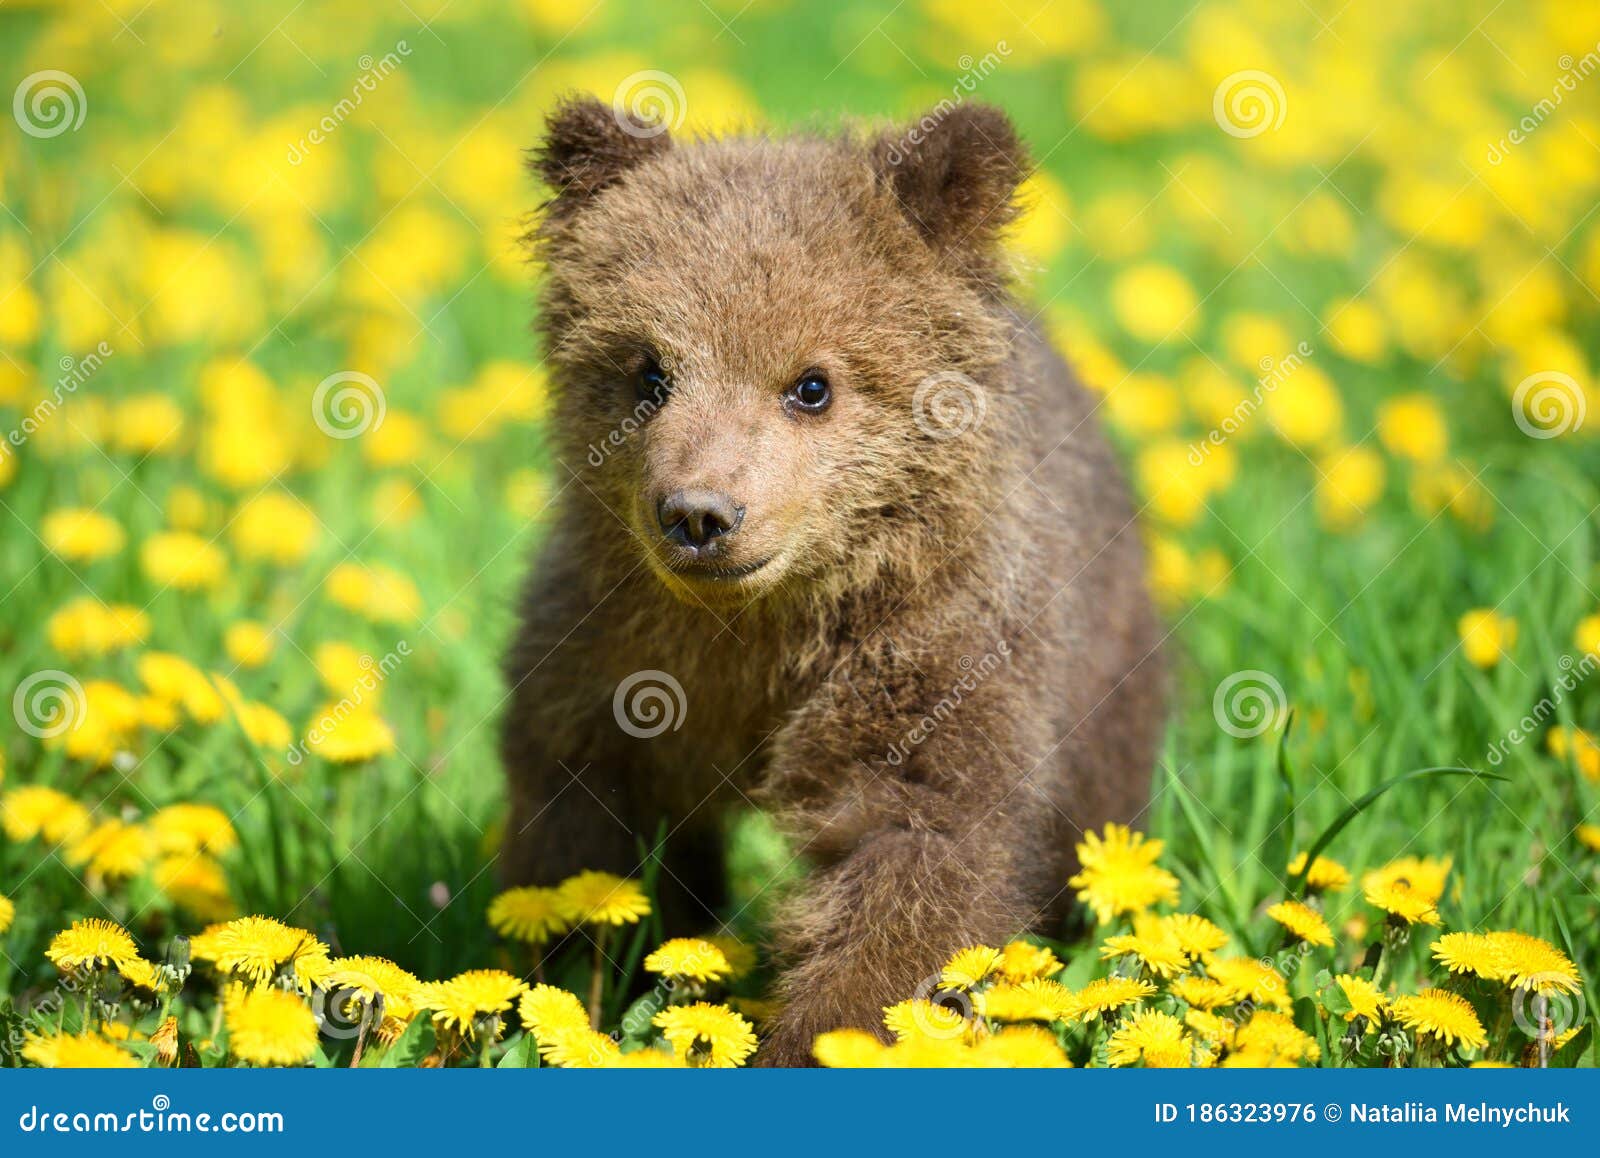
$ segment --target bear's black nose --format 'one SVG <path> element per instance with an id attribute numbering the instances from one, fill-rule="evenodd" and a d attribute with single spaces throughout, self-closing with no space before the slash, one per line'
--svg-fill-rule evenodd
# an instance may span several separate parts
<path id="1" fill-rule="evenodd" d="M 658 505 L 658 519 L 664 533 L 669 540 L 695 548 L 702 548 L 715 539 L 732 533 L 742 521 L 744 508 L 736 504 L 731 497 L 721 492 L 697 489 L 684 489 L 672 493 L 661 499 Z"/>

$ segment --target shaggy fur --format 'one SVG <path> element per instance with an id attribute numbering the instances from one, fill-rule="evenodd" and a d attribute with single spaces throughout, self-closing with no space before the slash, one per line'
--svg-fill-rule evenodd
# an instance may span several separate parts
<path id="1" fill-rule="evenodd" d="M 813 1035 L 842 1025 L 881 1030 L 881 1008 L 922 987 L 956 948 L 1002 941 L 1063 910 L 1074 841 L 1088 828 L 1133 819 L 1144 802 L 1161 720 L 1156 636 L 1130 502 L 1085 393 L 1008 294 L 996 234 L 1011 218 L 1027 158 L 1003 114 L 969 104 L 907 134 L 674 142 L 583 98 L 558 107 L 534 164 L 555 193 L 534 235 L 547 271 L 541 322 L 554 388 L 556 454 L 566 472 L 506 668 L 512 696 L 502 741 L 513 811 L 505 855 L 510 880 L 550 883 L 584 867 L 634 874 L 665 817 L 665 903 L 674 921 L 711 926 L 722 902 L 721 817 L 728 806 L 760 802 L 776 812 L 812 867 L 778 923 L 783 1009 L 759 1056 L 769 1064 L 809 1064 Z M 661 530 L 656 502 L 683 487 L 725 492 L 744 510 L 738 528 L 706 553 L 721 568 L 763 567 L 737 579 L 698 572 Z M 618 684 L 645 668 L 668 672 L 686 692 L 678 725 L 646 740 L 625 733 L 612 710 Z M 953 372 L 980 384 L 983 421 L 954 438 L 926 380 L 972 397 Z M 826 373 L 834 400 L 820 415 L 796 411 L 784 392 L 809 370 Z M 660 405 L 639 383 L 655 363 L 671 381 Z"/>

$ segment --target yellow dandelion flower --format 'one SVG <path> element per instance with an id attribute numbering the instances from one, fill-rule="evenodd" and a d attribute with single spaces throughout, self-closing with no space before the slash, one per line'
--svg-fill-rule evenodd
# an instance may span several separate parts
<path id="1" fill-rule="evenodd" d="M 982 1016 L 996 1021 L 1011 1022 L 1068 1020 L 1076 1009 L 1072 993 L 1058 982 L 1045 978 L 1034 978 L 1020 983 L 1002 982 L 975 997 L 975 1007 Z"/>
<path id="2" fill-rule="evenodd" d="M 1142 915 L 1135 918 L 1135 933 L 1144 936 L 1157 936 L 1172 940 L 1190 959 L 1204 959 L 1226 946 L 1229 939 L 1227 934 L 1212 922 L 1196 914 L 1180 913 L 1157 916 Z"/>
<path id="3" fill-rule="evenodd" d="M 947 1039 L 924 1037 L 915 1037 L 894 1043 L 883 1052 L 878 1063 L 879 1068 L 931 1068 L 944 1069 L 977 1067 L 980 1063 L 978 1055 L 958 1038 Z"/>
<path id="4" fill-rule="evenodd" d="M 1304 1062 L 1313 1063 L 1320 1058 L 1320 1050 L 1313 1038 L 1300 1029 L 1288 1015 L 1270 1010 L 1258 1009 L 1235 1033 L 1234 1052 L 1250 1057 L 1254 1065 L 1292 1065 Z"/>
<path id="5" fill-rule="evenodd" d="M 510 1010 L 527 988 L 526 984 L 514 975 L 498 969 L 480 969 L 467 971 L 445 981 L 424 984 L 420 993 L 419 1006 L 431 1010 L 434 1022 L 469 1038 L 475 1036 L 475 1024 L 480 1018 L 495 1017 L 494 1036 L 498 1037 L 503 1028 L 503 1020 L 499 1015 Z"/>
<path id="6" fill-rule="evenodd" d="M 313 664 L 326 691 L 333 697 L 355 699 L 364 707 L 373 708 L 379 700 L 382 688 L 381 673 L 375 673 L 376 662 L 371 655 L 346 642 L 338 641 L 324 641 L 315 646 L 312 653 Z"/>
<path id="7" fill-rule="evenodd" d="M 409 622 L 418 619 L 422 608 L 421 597 L 411 580 L 397 571 L 383 566 L 367 567 L 352 563 L 344 563 L 336 567 L 328 576 L 325 587 L 330 599 L 340 606 L 358 613 L 375 622 Z"/>
<path id="8" fill-rule="evenodd" d="M 332 959 L 322 987 L 333 993 L 344 991 L 370 1005 L 381 993 L 384 999 L 384 1017 L 406 1022 L 417 1012 L 424 985 L 416 976 L 385 958 L 372 956 L 351 956 Z"/>
<path id="9" fill-rule="evenodd" d="M 731 972 L 731 967 L 721 949 L 707 941 L 696 938 L 672 938 L 660 945 L 644 959 L 644 969 L 674 980 L 688 980 L 705 983 L 725 979 Z"/>
<path id="10" fill-rule="evenodd" d="M 823 1033 L 817 1036 L 813 1044 L 813 1054 L 820 1065 L 829 1068 L 873 1068 L 881 1063 L 886 1047 L 876 1036 L 866 1031 L 855 1029 L 843 1029 Z"/>
<path id="11" fill-rule="evenodd" d="M 1469 1049 L 1481 1048 L 1487 1044 L 1487 1036 L 1472 1006 L 1461 996 L 1433 987 L 1415 995 L 1406 995 L 1395 998 L 1390 1005 L 1392 1016 L 1403 1025 L 1417 1033 L 1437 1038 L 1448 1045 L 1460 1044 Z"/>
<path id="12" fill-rule="evenodd" d="M 1234 1003 L 1248 1000 L 1258 1005 L 1268 1005 L 1288 1009 L 1291 1004 L 1286 980 L 1274 967 L 1254 958 L 1236 957 L 1215 959 L 1207 964 L 1208 975 L 1227 988 Z"/>
<path id="13" fill-rule="evenodd" d="M 1546 743 L 1550 754 L 1564 764 L 1572 763 L 1588 781 L 1600 783 L 1600 742 L 1589 732 L 1581 728 L 1569 728 L 1555 725 L 1547 732 Z"/>
<path id="14" fill-rule="evenodd" d="M 137 660 L 136 669 L 140 681 L 152 696 L 182 708 L 191 719 L 201 724 L 213 724 L 223 719 L 227 712 L 227 703 L 220 688 L 226 681 L 215 681 L 202 670 L 181 657 L 169 653 L 147 652 Z"/>
<path id="15" fill-rule="evenodd" d="M 1438 401 L 1429 394 L 1414 393 L 1392 397 L 1380 407 L 1378 413 L 1378 434 L 1389 453 L 1423 464 L 1433 464 L 1443 459 L 1448 449 L 1449 435 L 1444 413 Z"/>
<path id="16" fill-rule="evenodd" d="M 214 589 L 223 581 L 227 568 L 227 561 L 223 551 L 205 537 L 188 532 L 171 531 L 157 533 L 145 541 L 140 552 L 141 564 L 146 575 L 153 583 L 182 590 Z"/>
<path id="17" fill-rule="evenodd" d="M 1139 1065 L 1149 1068 L 1183 1068 L 1192 1065 L 1192 1043 L 1181 1021 L 1169 1014 L 1155 1010 L 1142 1010 L 1134 1013 L 1113 1032 L 1107 1043 L 1107 1063 L 1114 1067 L 1127 1067 Z"/>
<path id="18" fill-rule="evenodd" d="M 954 990 L 969 990 L 981 984 L 998 968 L 1001 958 L 1000 950 L 985 946 L 972 946 L 958 951 L 948 961 L 941 972 L 940 983 L 942 988 Z"/>
<path id="19" fill-rule="evenodd" d="M 1175 938 L 1163 936 L 1143 936 L 1136 934 L 1124 934 L 1108 937 L 1099 950 L 1101 958 L 1107 960 L 1131 955 L 1155 976 L 1173 977 L 1188 965 L 1189 958 Z"/>
<path id="20" fill-rule="evenodd" d="M 1441 918 L 1433 902 L 1403 886 L 1379 883 L 1365 887 L 1365 898 L 1367 903 L 1408 924 L 1441 925 Z"/>
<path id="21" fill-rule="evenodd" d="M 605 1056 L 598 1062 L 598 1068 L 621 1069 L 663 1069 L 686 1068 L 685 1064 L 672 1053 L 662 1049 L 648 1047 L 625 1052 L 619 1052 L 614 1056 Z"/>
<path id="22" fill-rule="evenodd" d="M 237 915 L 222 868 L 216 861 L 202 854 L 192 853 L 164 857 L 155 863 L 152 874 L 158 887 L 176 904 L 202 921 L 225 921 Z"/>
<path id="23" fill-rule="evenodd" d="M 120 926 L 101 918 L 85 918 L 77 921 L 53 937 L 45 955 L 62 971 L 84 968 L 98 968 L 109 964 L 120 969 L 140 957 L 137 948 L 128 932 Z"/>
<path id="24" fill-rule="evenodd" d="M 1361 885 L 1366 889 L 1382 886 L 1404 889 L 1434 905 L 1443 897 L 1453 858 L 1404 857 L 1364 874 Z"/>
<path id="25" fill-rule="evenodd" d="M 307 747 L 322 758 L 334 763 L 345 764 L 360 763 L 393 752 L 397 746 L 393 730 L 376 712 L 364 707 L 353 707 L 346 702 L 324 706 L 306 732 Z"/>
<path id="26" fill-rule="evenodd" d="M 116 405 L 113 420 L 113 434 L 117 449 L 130 454 L 151 455 L 175 449 L 184 427 L 184 413 L 177 403 L 165 394 L 147 393 L 126 398 Z"/>
<path id="27" fill-rule="evenodd" d="M 262 703 L 250 702 L 235 705 L 238 723 L 245 734 L 257 747 L 271 751 L 288 749 L 292 741 L 292 730 L 287 720 L 272 708 Z"/>
<path id="28" fill-rule="evenodd" d="M 74 839 L 89 828 L 91 820 L 87 809 L 64 793 L 42 785 L 23 785 L 0 796 L 0 825 L 9 839 L 18 843 L 40 837 L 53 844 L 60 844 Z"/>
<path id="29" fill-rule="evenodd" d="M 1451 973 L 1472 973 L 1489 980 L 1503 980 L 1506 975 L 1506 955 L 1502 945 L 1483 934 L 1467 932 L 1456 932 L 1443 935 L 1431 945 L 1432 955 Z"/>
<path id="30" fill-rule="evenodd" d="M 238 844 L 237 835 L 226 813 L 213 805 L 201 803 L 179 803 L 160 809 L 149 817 L 147 825 L 161 853 L 176 855 L 187 855 L 203 852 L 220 856 L 233 850 Z"/>
<path id="31" fill-rule="evenodd" d="M 529 988 L 520 997 L 518 1011 L 523 1024 L 543 1043 L 557 1032 L 577 1029 L 588 1030 L 590 1026 L 589 1016 L 579 998 L 570 992 L 541 982 Z"/>
<path id="32" fill-rule="evenodd" d="M 81 508 L 55 510 L 45 516 L 40 526 L 40 536 L 50 550 L 64 559 L 79 562 L 90 562 L 115 554 L 123 548 L 125 537 L 122 527 L 115 519 L 92 510 Z"/>
<path id="33" fill-rule="evenodd" d="M 87 680 L 82 686 L 82 695 L 63 721 L 67 726 L 66 733 L 46 738 L 46 745 L 63 747 L 68 756 L 104 766 L 112 762 L 118 753 L 130 749 L 142 720 L 140 699 L 111 680 Z"/>
<path id="34" fill-rule="evenodd" d="M 69 1035 L 51 1035 L 27 1034 L 22 1051 L 23 1058 L 41 1068 L 72 1069 L 139 1068 L 139 1062 L 132 1054 L 113 1043 L 93 1034 Z"/>
<path id="35" fill-rule="evenodd" d="M 884 1025 L 899 1041 L 924 1037 L 940 1039 L 959 1036 L 964 1033 L 967 1025 L 965 1017 L 957 1010 L 925 999 L 917 998 L 906 1000 L 884 1008 Z"/>
<path id="36" fill-rule="evenodd" d="M 1293 900 L 1285 900 L 1267 908 L 1266 915 L 1284 927 L 1295 938 L 1310 945 L 1332 947 L 1334 943 L 1331 928 L 1321 914 L 1307 905 Z"/>
<path id="37" fill-rule="evenodd" d="M 1143 263 L 1121 271 L 1113 281 L 1111 292 L 1112 309 L 1118 321 L 1128 333 L 1141 342 L 1164 342 L 1178 338 L 1196 328 L 1199 321 L 1199 299 L 1192 286 L 1179 270 L 1159 263 Z"/>
<path id="38" fill-rule="evenodd" d="M 1222 1048 L 1232 1048 L 1238 1025 L 1233 1019 L 1197 1008 L 1191 1008 L 1184 1014 L 1184 1024 L 1201 1040 L 1210 1045 Z"/>
<path id="39" fill-rule="evenodd" d="M 1024 1025 L 1007 1026 L 977 1042 L 972 1049 L 975 1063 L 987 1067 L 1022 1068 L 1070 1068 L 1071 1064 L 1052 1032 L 1040 1026 Z"/>
<path id="40" fill-rule="evenodd" d="M 1120 825 L 1107 824 L 1103 836 L 1089 831 L 1076 849 L 1082 869 L 1069 880 L 1069 885 L 1078 890 L 1077 898 L 1091 908 L 1101 924 L 1108 923 L 1121 913 L 1139 913 L 1159 903 L 1176 903 L 1178 896 L 1178 878 L 1154 863 L 1165 847 L 1160 839 L 1151 840 Z"/>
<path id="41" fill-rule="evenodd" d="M 238 973 L 259 987 L 268 984 L 281 969 L 293 965 L 299 983 L 314 984 L 324 977 L 329 966 L 328 948 L 308 931 L 286 925 L 272 918 L 248 915 L 223 924 L 204 940 L 196 938 L 191 941 L 191 955 L 197 960 L 210 960 L 222 973 Z"/>
<path id="42" fill-rule="evenodd" d="M 1019 940 L 1010 942 L 1003 947 L 998 970 L 1004 980 L 1017 984 L 1032 980 L 1052 977 L 1062 969 L 1062 964 L 1050 948 Z"/>
<path id="43" fill-rule="evenodd" d="M 7 896 L 0 894 L 0 934 L 4 934 L 11 926 L 14 921 L 16 909 L 13 901 Z"/>
<path id="44" fill-rule="evenodd" d="M 586 1022 L 580 1027 L 567 1027 L 549 1031 L 547 1037 L 541 1037 L 539 1042 L 541 1054 L 548 1065 L 575 1069 L 604 1068 L 613 1064 L 621 1054 L 620 1048 L 610 1036 L 591 1029 Z"/>
<path id="45" fill-rule="evenodd" d="M 636 923 L 651 912 L 650 900 L 638 882 L 603 872 L 590 870 L 579 873 L 562 882 L 557 888 L 571 920 L 591 924 L 617 926 Z"/>
<path id="46" fill-rule="evenodd" d="M 1514 931 L 1489 933 L 1485 935 L 1504 958 L 1504 980 L 1514 988 L 1545 994 L 1577 992 L 1582 986 L 1581 976 L 1573 962 L 1562 951 L 1543 939 Z"/>
<path id="47" fill-rule="evenodd" d="M 104 604 L 91 595 L 68 602 L 51 615 L 46 623 L 46 635 L 52 648 L 69 657 L 98 657 L 145 642 L 149 637 L 151 624 L 148 614 L 138 607 L 124 604 Z"/>
<path id="48" fill-rule="evenodd" d="M 493 898 L 488 910 L 488 923 L 501 935 L 530 944 L 543 944 L 552 936 L 565 932 L 570 927 L 565 905 L 557 889 L 532 886 L 523 886 L 504 891 Z"/>
<path id="49" fill-rule="evenodd" d="M 690 1064 L 710 1068 L 728 1068 L 740 1066 L 753 1054 L 757 1046 L 757 1037 L 750 1022 L 725 1006 L 697 1001 L 693 1005 L 672 1006 L 656 1014 L 652 1020 L 672 1046 L 676 1056 Z"/>
<path id="50" fill-rule="evenodd" d="M 273 629 L 259 622 L 250 620 L 240 620 L 229 624 L 224 632 L 224 649 L 230 660 L 242 667 L 255 669 L 264 665 L 272 658 L 276 645 Z"/>
<path id="51" fill-rule="evenodd" d="M 1301 851 L 1287 865 L 1287 872 L 1293 877 L 1305 872 L 1307 888 L 1314 892 L 1324 892 L 1341 891 L 1351 883 L 1352 877 L 1348 869 L 1338 862 L 1320 855 L 1311 863 L 1310 871 L 1306 873 L 1306 853 Z"/>
<path id="52" fill-rule="evenodd" d="M 1177 978 L 1168 986 L 1171 992 L 1193 1008 L 1204 1010 L 1211 1010 L 1224 1005 L 1232 1004 L 1236 1001 L 1235 992 L 1231 987 L 1215 979 L 1189 974 Z"/>
<path id="53" fill-rule="evenodd" d="M 1590 824 L 1580 824 L 1574 832 L 1580 843 L 1590 850 L 1596 852 L 1600 852 L 1600 825 Z"/>
<path id="54" fill-rule="evenodd" d="M 304 562 L 320 537 L 321 524 L 312 510 L 294 496 L 282 491 L 269 491 L 257 495 L 242 503 L 228 529 L 234 546 L 241 558 L 286 567 L 296 566 Z"/>
<path id="55" fill-rule="evenodd" d="M 228 1034 L 228 1053 L 244 1063 L 261 1066 L 299 1066 L 310 1060 L 317 1046 L 318 1034 L 315 1016 L 302 998 L 290 991 L 274 988 L 251 989 L 240 985 L 231 985 L 223 999 L 224 1021 Z"/>
<path id="56" fill-rule="evenodd" d="M 1318 477 L 1315 493 L 1315 506 L 1323 525 L 1331 531 L 1346 531 L 1359 524 L 1369 509 L 1383 496 L 1385 484 L 1385 465 L 1383 457 L 1370 447 L 1358 445 L 1340 448 L 1323 455 L 1317 464 Z"/>
<path id="57" fill-rule="evenodd" d="M 1076 1017 L 1092 1021 L 1106 1013 L 1114 1011 L 1153 995 L 1157 988 L 1148 981 L 1128 978 L 1109 977 L 1094 980 L 1072 997 L 1072 1011 Z"/>
<path id="58" fill-rule="evenodd" d="M 1351 1008 L 1344 1012 L 1344 1020 L 1352 1023 L 1358 1016 L 1367 1019 L 1367 1032 L 1374 1032 L 1388 1004 L 1383 992 L 1369 980 L 1355 975 L 1341 974 L 1335 977 L 1335 981 Z"/>
<path id="59" fill-rule="evenodd" d="M 1494 667 L 1515 645 L 1518 633 L 1517 621 L 1490 609 L 1476 609 L 1463 614 L 1458 622 L 1458 631 L 1464 656 L 1475 666 L 1486 669 Z"/>

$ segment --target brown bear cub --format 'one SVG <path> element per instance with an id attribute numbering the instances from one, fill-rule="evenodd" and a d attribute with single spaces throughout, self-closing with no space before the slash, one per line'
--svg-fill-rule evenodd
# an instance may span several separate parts
<path id="1" fill-rule="evenodd" d="M 683 141 L 587 98 L 557 108 L 534 164 L 553 194 L 533 234 L 545 271 L 540 322 L 552 384 L 559 489 L 506 668 L 511 692 L 502 741 L 512 809 L 504 861 L 512 881 L 549 884 L 586 867 L 630 875 L 663 830 L 663 902 L 674 934 L 712 928 L 722 902 L 722 815 L 754 802 L 775 812 L 810 867 L 776 921 L 782 1007 L 757 1057 L 768 1064 L 811 1065 L 814 1035 L 847 1025 L 880 1031 L 882 1007 L 920 991 L 955 949 L 1005 940 L 1063 911 L 1080 834 L 1143 808 L 1162 719 L 1156 630 L 1130 498 L 1084 391 L 1009 293 L 1001 240 L 1029 161 L 1005 115 L 973 104 L 930 115 L 902 133 Z"/>

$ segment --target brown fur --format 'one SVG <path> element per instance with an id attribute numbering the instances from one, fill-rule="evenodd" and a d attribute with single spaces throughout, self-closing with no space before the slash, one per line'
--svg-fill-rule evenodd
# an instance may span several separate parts
<path id="1" fill-rule="evenodd" d="M 958 947 L 1003 941 L 1062 909 L 1079 834 L 1142 808 L 1161 721 L 1156 625 L 1144 591 L 1141 551 L 1123 482 L 1082 389 L 1007 293 L 996 233 L 1011 217 L 1026 157 L 1004 115 L 979 105 L 955 108 L 923 134 L 670 142 L 584 98 L 559 107 L 535 163 L 555 192 L 535 236 L 547 269 L 541 322 L 555 389 L 554 439 L 565 474 L 555 516 L 523 601 L 523 623 L 507 664 L 512 693 L 503 744 L 513 810 L 506 852 L 509 878 L 549 883 L 586 866 L 630 874 L 666 817 L 665 881 L 674 918 L 709 926 L 721 905 L 721 814 L 753 799 L 774 808 L 813 867 L 779 921 L 783 1010 L 759 1057 L 770 1064 L 808 1064 L 814 1034 L 846 1025 L 880 1030 L 881 1007 L 910 995 Z M 686 574 L 653 515 L 658 496 L 684 486 L 724 491 L 746 509 L 714 558 L 726 567 L 773 560 L 738 581 Z M 681 726 L 648 740 L 628 736 L 612 714 L 618 683 L 644 668 L 669 672 L 686 691 Z M 982 384 L 984 422 L 958 438 L 932 439 L 912 418 L 918 383 L 951 371 Z M 782 391 L 813 366 L 829 374 L 835 400 L 823 414 L 794 414 Z M 640 414 L 633 384 L 648 353 L 672 372 L 666 404 Z"/>

